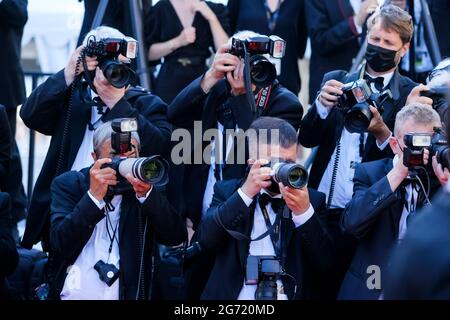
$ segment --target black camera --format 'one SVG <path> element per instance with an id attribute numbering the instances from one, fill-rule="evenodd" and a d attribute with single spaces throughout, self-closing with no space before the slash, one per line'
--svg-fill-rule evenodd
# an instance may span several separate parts
<path id="1" fill-rule="evenodd" d="M 257 256 L 249 255 L 247 258 L 245 283 L 248 285 L 258 285 L 255 294 L 255 300 L 277 300 L 278 297 L 277 282 L 280 278 L 280 276 L 283 272 L 279 259 L 273 256 Z"/>
<path id="2" fill-rule="evenodd" d="M 430 98 L 433 100 L 433 109 L 437 110 L 438 111 L 442 108 L 446 110 L 448 108 L 448 104 L 450 100 L 450 87 L 446 86 L 437 86 L 439 87 L 434 87 L 430 88 L 430 90 L 420 92 L 420 95 L 423 96 Z"/>
<path id="3" fill-rule="evenodd" d="M 121 62 L 118 58 L 120 54 L 129 59 L 133 59 L 136 57 L 137 47 L 137 41 L 129 36 L 124 38 L 106 38 L 96 41 L 95 38 L 88 40 L 88 43 L 84 49 L 85 54 L 90 57 L 96 56 L 98 61 L 98 65 L 111 85 L 117 88 L 122 88 L 132 83 L 135 79 L 135 74 L 128 64 Z M 93 71 L 91 77 L 95 77 L 95 71 Z"/>
<path id="4" fill-rule="evenodd" d="M 421 133 L 409 133 L 404 136 L 405 147 L 403 153 L 403 164 L 410 169 L 414 169 L 420 167 L 425 167 L 423 160 L 423 154 L 425 149 L 430 150 L 430 158 L 435 155 L 438 163 L 447 168 L 450 169 L 450 148 L 448 145 L 447 139 L 440 128 L 434 128 L 435 134 Z M 431 161 L 429 161 L 428 167 L 431 167 Z"/>
<path id="5" fill-rule="evenodd" d="M 265 57 L 261 55 L 268 54 L 274 58 L 279 59 L 283 58 L 285 53 L 286 42 L 278 36 L 271 35 L 273 36 L 260 36 L 250 37 L 244 40 L 241 40 L 237 38 L 232 38 L 232 46 L 229 52 L 237 57 L 244 58 L 246 52 L 250 55 L 249 62 L 250 68 L 251 82 L 259 88 L 263 88 L 272 84 L 275 80 L 277 76 L 277 72 L 275 66 Z"/>
<path id="6" fill-rule="evenodd" d="M 272 185 L 266 189 L 275 194 L 279 194 L 280 192 L 278 184 L 280 181 L 285 186 L 292 187 L 290 188 L 300 189 L 306 186 L 308 181 L 308 173 L 306 169 L 301 165 L 296 163 L 276 160 L 273 160 L 266 165 L 261 166 L 264 167 L 271 167 Z"/>
<path id="7" fill-rule="evenodd" d="M 343 93 L 339 98 L 337 108 L 345 113 L 344 126 L 351 133 L 358 133 L 367 131 L 372 117 L 372 113 L 369 107 L 371 105 L 377 108 L 381 115 L 383 112 L 383 105 L 388 99 L 392 99 L 392 93 L 388 88 L 381 93 L 373 92 L 369 84 L 363 79 L 359 79 L 359 80 L 345 84 L 342 89 Z"/>
<path id="8" fill-rule="evenodd" d="M 94 265 L 94 269 L 98 272 L 100 280 L 106 283 L 109 287 L 118 279 L 120 275 L 120 271 L 116 268 L 116 266 L 112 264 L 108 264 L 101 260 L 100 260 Z"/>

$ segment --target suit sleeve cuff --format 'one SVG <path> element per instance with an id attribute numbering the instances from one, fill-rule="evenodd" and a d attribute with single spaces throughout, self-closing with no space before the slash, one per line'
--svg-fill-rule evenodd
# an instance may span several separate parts
<path id="1" fill-rule="evenodd" d="M 389 140 L 392 136 L 392 131 L 390 135 L 382 144 L 379 144 L 378 140 L 376 140 L 376 144 L 377 146 L 380 150 L 384 150 L 389 143 Z"/>
<path id="2" fill-rule="evenodd" d="M 238 190 L 238 193 L 241 198 L 244 202 L 247 207 L 249 207 L 253 201 L 253 199 L 247 196 L 241 189 L 240 187 Z"/>
<path id="3" fill-rule="evenodd" d="M 103 208 L 104 208 L 106 204 L 105 205 L 105 201 L 101 200 L 103 201 L 98 201 L 90 192 L 89 190 L 87 193 L 90 198 L 98 208 L 98 209 L 103 210 Z"/>
<path id="4" fill-rule="evenodd" d="M 144 203 L 147 198 L 148 198 L 150 194 L 153 189 L 153 186 L 151 186 L 151 187 L 144 197 L 139 197 L 136 193 L 136 197 L 138 201 L 142 204 Z"/>
<path id="5" fill-rule="evenodd" d="M 313 215 L 315 211 L 314 210 L 313 206 L 310 203 L 310 205 L 306 212 L 302 214 L 296 215 L 297 214 L 293 213 L 292 221 L 294 222 L 296 228 L 300 227 L 301 226 L 307 222 Z"/>
<path id="6" fill-rule="evenodd" d="M 315 102 L 316 108 L 318 114 L 321 119 L 326 119 L 331 109 L 324 106 L 323 105 L 318 98 L 317 98 Z"/>

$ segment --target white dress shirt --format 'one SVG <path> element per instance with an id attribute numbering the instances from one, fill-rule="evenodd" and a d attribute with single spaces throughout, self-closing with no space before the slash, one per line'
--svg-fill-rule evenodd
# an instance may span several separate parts
<path id="1" fill-rule="evenodd" d="M 120 262 L 119 245 L 119 231 L 120 209 L 122 199 L 122 195 L 115 195 L 111 202 L 114 207 L 113 211 L 108 213 L 111 224 L 107 221 L 106 216 L 96 224 L 90 238 L 84 247 L 73 265 L 69 267 L 68 271 L 60 297 L 63 300 L 119 300 L 119 278 L 110 287 L 104 282 L 100 280 L 98 272 L 94 269 L 94 265 L 100 260 L 115 265 L 120 271 L 119 260 Z M 88 195 L 101 211 L 105 206 L 105 201 L 98 201 L 88 190 Z M 110 236 L 107 231 L 106 223 L 108 223 L 109 232 L 112 236 L 115 228 L 117 228 L 116 235 L 112 247 L 111 254 L 108 253 L 111 242 Z M 137 199 L 142 203 L 146 200 L 152 190 L 151 188 L 145 196 Z"/>
<path id="2" fill-rule="evenodd" d="M 359 153 L 360 135 L 359 133 L 349 133 L 344 126 L 340 139 L 341 148 L 339 157 L 338 166 L 334 191 L 331 205 L 329 206 L 332 208 L 345 208 L 346 204 L 351 200 L 353 192 L 353 180 L 355 168 L 355 164 L 361 163 L 362 159 Z M 322 177 L 318 190 L 319 191 L 324 193 L 328 199 L 336 155 L 336 148 L 335 148 Z M 331 110 L 332 109 L 322 105 L 319 99 L 316 99 L 315 103 L 319 117 L 325 120 Z M 384 75 L 383 84 L 385 88 L 392 79 L 394 72 L 392 72 Z M 381 144 L 375 142 L 380 150 L 384 150 L 388 144 L 389 138 Z M 368 133 L 364 133 L 364 144 L 367 142 Z M 378 92 L 373 83 L 370 84 L 373 91 Z"/>
<path id="3" fill-rule="evenodd" d="M 250 242 L 249 251 L 249 255 L 258 256 L 264 255 L 275 256 L 275 251 L 270 237 L 269 235 L 260 240 Z M 267 227 L 259 203 L 257 202 L 254 214 L 254 220 L 250 238 L 254 239 L 267 231 Z M 256 285 L 246 285 L 244 280 L 243 286 L 238 296 L 237 300 L 255 300 Z M 294 223 L 296 228 L 299 227 L 308 221 L 314 215 L 314 210 L 311 204 L 305 213 L 298 215 L 293 214 L 292 220 Z M 281 280 L 277 280 L 278 296 L 278 300 L 286 300 L 287 298 L 283 291 L 283 286 Z M 238 193 L 248 208 L 254 200 L 248 197 L 241 189 L 238 189 Z M 270 203 L 266 207 L 271 223 L 273 224 L 277 215 L 273 210 Z M 282 196 L 278 195 L 277 198 Z"/>
<path id="4" fill-rule="evenodd" d="M 404 238 L 406 234 L 407 230 L 407 221 L 408 217 L 411 213 L 404 205 L 403 208 L 402 213 L 400 219 L 399 228 L 398 239 L 400 240 Z M 411 207 L 412 200 L 415 199 L 414 202 L 414 208 L 417 204 L 418 192 L 414 189 L 413 189 L 411 184 L 408 184 L 405 188 L 406 193 L 405 194 L 406 199 L 408 207 Z M 393 160 L 393 165 L 394 167 L 399 160 L 399 158 L 396 154 Z"/>
<path id="5" fill-rule="evenodd" d="M 86 125 L 85 133 L 81 144 L 71 169 L 73 171 L 78 171 L 84 168 L 88 167 L 94 163 L 91 153 L 93 152 L 93 141 L 94 131 L 89 129 L 89 125 Z M 97 110 L 97 107 L 93 106 L 91 109 L 91 114 L 90 123 L 97 127 L 103 123 L 100 119 L 101 117 Z M 92 97 L 98 96 L 92 91 L 91 93 Z M 106 106 L 103 108 L 104 112 L 107 108 Z"/>
<path id="6" fill-rule="evenodd" d="M 216 141 L 213 139 L 211 143 L 210 168 L 208 173 L 207 184 L 204 193 L 202 205 L 202 215 L 204 215 L 208 209 L 212 201 L 214 190 L 214 186 L 216 182 L 215 171 L 216 160 L 215 155 Z M 224 126 L 219 122 L 217 122 L 218 137 L 218 144 L 216 145 L 222 146 L 223 141 L 223 134 Z M 233 145 L 233 139 L 227 139 L 226 157 L 228 157 Z M 220 158 L 219 163 L 223 165 L 223 150 L 220 146 L 219 152 Z M 221 169 L 219 173 L 221 180 L 222 178 L 222 174 Z M 236 124 L 236 130 L 239 130 L 237 126 Z"/>

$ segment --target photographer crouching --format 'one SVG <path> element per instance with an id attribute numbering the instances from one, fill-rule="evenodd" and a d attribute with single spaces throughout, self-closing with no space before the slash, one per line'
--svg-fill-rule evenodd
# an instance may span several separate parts
<path id="1" fill-rule="evenodd" d="M 354 190 L 353 197 L 343 213 L 342 224 L 343 229 L 358 239 L 358 246 L 352 262 L 343 282 L 339 295 L 339 299 L 379 299 L 382 292 L 381 284 L 377 281 L 372 281 L 368 279 L 372 274 L 370 267 L 376 266 L 380 272 L 379 276 L 383 278 L 384 273 L 387 269 L 391 251 L 395 244 L 403 239 L 409 231 L 410 224 L 419 217 L 418 210 L 425 205 L 431 205 L 430 200 L 439 188 L 446 185 L 449 177 L 450 157 L 450 151 L 445 137 L 440 130 L 441 123 L 438 113 L 427 105 L 413 104 L 404 107 L 396 116 L 394 135 L 389 140 L 390 146 L 395 155 L 393 160 L 389 158 L 360 164 L 356 168 L 354 180 Z"/>
<path id="2" fill-rule="evenodd" d="M 342 234 L 339 223 L 343 210 L 352 197 L 354 169 L 357 163 L 394 156 L 387 146 L 394 126 L 395 115 L 405 104 L 407 97 L 416 84 L 408 78 L 400 75 L 398 71 L 398 63 L 408 50 L 413 31 L 413 25 L 411 17 L 408 13 L 396 6 L 388 5 L 380 8 L 368 20 L 367 48 L 365 55 L 366 62 L 360 69 L 353 73 L 342 71 L 333 71 L 325 75 L 317 98 L 302 121 L 299 140 L 304 147 L 319 147 L 310 172 L 310 187 L 327 194 L 328 215 L 330 222 L 330 231 L 335 241 L 340 262 L 333 279 L 336 291 L 329 293 L 335 296 L 354 253 L 355 241 L 351 236 Z"/>
<path id="3" fill-rule="evenodd" d="M 85 300 L 149 299 L 153 265 L 153 249 L 156 242 L 167 245 L 175 245 L 181 243 L 186 238 L 186 229 L 183 221 L 157 188 L 167 183 L 167 163 L 161 157 L 139 158 L 140 140 L 132 118 L 105 123 L 95 130 L 93 138 L 93 165 L 80 171 L 71 171 L 58 176 L 51 185 L 51 211 L 50 242 L 54 258 L 55 277 L 50 289 L 50 298 Z"/>
<path id="4" fill-rule="evenodd" d="M 50 203 L 50 183 L 56 176 L 70 170 L 79 170 L 92 164 L 93 138 L 94 130 L 104 123 L 114 119 L 132 117 L 138 120 L 138 134 L 142 137 L 141 154 L 145 156 L 164 154 L 170 140 L 171 127 L 166 118 L 167 105 L 158 98 L 141 88 L 133 85 L 133 71 L 127 66 L 136 55 L 136 41 L 125 36 L 117 30 L 107 27 L 100 27 L 87 33 L 83 46 L 76 49 L 65 68 L 49 78 L 33 91 L 21 108 L 20 116 L 28 127 L 41 133 L 52 137 L 45 161 L 34 188 L 22 245 L 27 248 L 42 240 L 44 250 L 49 251 L 48 234 Z"/>
<path id="5" fill-rule="evenodd" d="M 334 247 L 326 229 L 325 198 L 323 194 L 307 188 L 307 172 L 302 166 L 296 163 L 297 151 L 297 137 L 295 129 L 286 121 L 270 117 L 261 117 L 253 122 L 250 128 L 249 148 L 250 156 L 247 173 L 239 179 L 223 180 L 215 183 L 213 200 L 200 225 L 198 239 L 203 249 L 215 252 L 216 256 L 213 268 L 201 299 L 242 300 L 313 299 L 323 297 L 317 282 L 334 266 Z"/>

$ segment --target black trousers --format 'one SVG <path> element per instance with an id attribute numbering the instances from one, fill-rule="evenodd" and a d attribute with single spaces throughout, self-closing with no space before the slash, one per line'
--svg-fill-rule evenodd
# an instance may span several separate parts
<path id="1" fill-rule="evenodd" d="M 16 128 L 17 108 L 7 108 L 6 110 L 9 122 L 12 137 L 11 146 L 11 150 L 10 169 L 7 178 L 5 191 L 9 193 L 12 201 L 11 212 L 14 224 L 23 219 L 26 218 L 27 199 L 22 182 L 22 169 L 21 160 L 15 137 Z"/>

